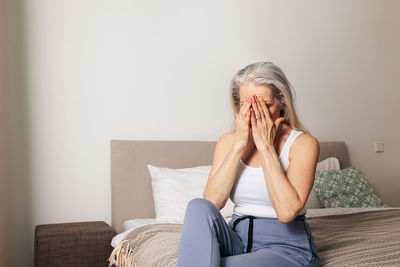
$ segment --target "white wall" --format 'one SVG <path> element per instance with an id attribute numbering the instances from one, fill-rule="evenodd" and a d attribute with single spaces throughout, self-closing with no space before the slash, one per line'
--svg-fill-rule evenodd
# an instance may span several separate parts
<path id="1" fill-rule="evenodd" d="M 27 230 L 18 234 L 16 247 L 25 252 L 26 258 L 19 258 L 19 266 L 27 266 L 32 263 L 34 226 L 38 224 L 93 220 L 103 220 L 111 224 L 110 161 L 110 139 L 181 140 L 216 140 L 231 127 L 233 116 L 230 107 L 228 87 L 230 80 L 236 71 L 248 64 L 259 61 L 272 61 L 284 70 L 296 90 L 298 113 L 313 135 L 321 141 L 343 140 L 348 144 L 353 162 L 369 176 L 381 176 L 381 183 L 372 184 L 378 195 L 382 192 L 395 192 L 400 189 L 398 156 L 400 151 L 398 114 L 400 54 L 399 15 L 400 1 L 345 0 L 323 1 L 162 1 L 32 0 L 14 12 L 21 12 L 22 26 L 17 27 L 23 34 L 15 39 L 23 39 L 21 72 L 14 70 L 16 89 L 10 97 L 14 113 L 13 142 L 17 147 L 14 152 L 14 167 L 19 169 L 16 175 L 17 191 L 21 223 Z M 373 153 L 373 141 L 384 141 L 386 151 L 382 154 Z M 400 197 L 382 197 L 390 205 L 400 205 Z"/>

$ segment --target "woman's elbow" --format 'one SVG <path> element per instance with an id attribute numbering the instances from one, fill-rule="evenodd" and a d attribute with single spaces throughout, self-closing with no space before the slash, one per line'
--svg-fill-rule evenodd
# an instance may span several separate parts
<path id="1" fill-rule="evenodd" d="M 284 223 L 288 223 L 292 221 L 296 218 L 297 214 L 297 212 L 285 212 L 284 214 L 280 213 L 282 214 L 277 214 L 277 218 L 279 222 Z"/>
<path id="2" fill-rule="evenodd" d="M 278 221 L 282 223 L 286 223 L 285 224 L 290 222 L 294 220 L 295 217 L 286 217 L 278 216 Z"/>

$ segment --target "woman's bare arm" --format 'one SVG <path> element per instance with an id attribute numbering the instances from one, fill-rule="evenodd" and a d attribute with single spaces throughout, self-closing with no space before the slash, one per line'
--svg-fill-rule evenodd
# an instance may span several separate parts
<path id="1" fill-rule="evenodd" d="M 243 149 L 235 147 L 233 140 L 234 140 L 232 133 L 227 133 L 220 137 L 215 148 L 213 161 L 207 183 L 203 193 L 203 198 L 207 199 L 213 203 L 219 210 L 224 207 L 229 197 L 235 178 L 239 162 Z"/>
<path id="2" fill-rule="evenodd" d="M 269 195 L 280 222 L 285 223 L 292 221 L 304 206 L 312 189 L 316 167 L 319 155 L 319 144 L 317 139 L 310 135 L 306 134 L 301 134 L 292 145 L 289 160 L 289 165 L 285 175 L 282 168 L 275 150 L 273 149 L 267 149 L 261 153 L 261 157 L 262 165 Z"/>

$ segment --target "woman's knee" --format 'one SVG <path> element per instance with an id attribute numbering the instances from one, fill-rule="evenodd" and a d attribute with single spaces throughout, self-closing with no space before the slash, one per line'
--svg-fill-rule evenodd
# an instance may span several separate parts
<path id="1" fill-rule="evenodd" d="M 187 210 L 195 211 L 196 213 L 201 212 L 213 212 L 218 211 L 215 205 L 210 201 L 206 199 L 202 198 L 195 198 L 191 200 L 190 200 L 187 205 Z"/>

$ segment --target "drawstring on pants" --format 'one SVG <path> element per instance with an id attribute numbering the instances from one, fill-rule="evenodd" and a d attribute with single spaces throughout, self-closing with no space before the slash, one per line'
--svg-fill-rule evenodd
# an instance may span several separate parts
<path id="1" fill-rule="evenodd" d="M 247 253 L 251 252 L 253 240 L 253 220 L 255 217 L 250 215 L 249 216 L 245 216 L 237 219 L 234 223 L 233 226 L 233 230 L 235 230 L 235 228 L 238 222 L 247 218 L 249 218 L 250 219 L 248 233 L 248 237 L 247 248 L 246 253 Z"/>

